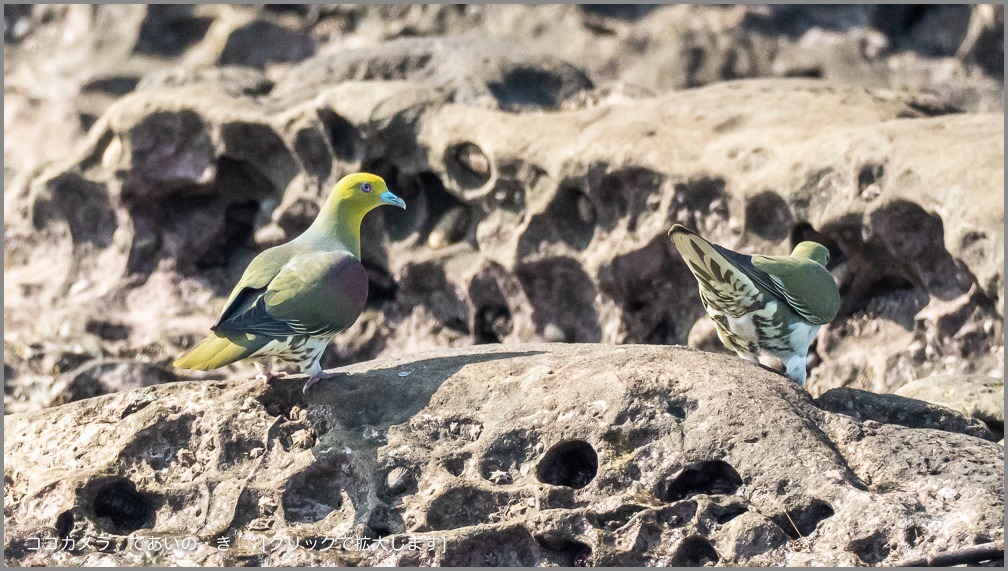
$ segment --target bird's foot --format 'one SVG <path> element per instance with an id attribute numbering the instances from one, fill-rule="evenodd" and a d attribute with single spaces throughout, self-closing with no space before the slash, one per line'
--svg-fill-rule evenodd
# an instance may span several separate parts
<path id="1" fill-rule="evenodd" d="M 286 372 L 281 371 L 277 372 L 265 371 L 266 372 L 260 371 L 255 378 L 256 380 L 260 380 L 266 383 L 274 379 L 287 379 L 290 375 Z"/>
<path id="2" fill-rule="evenodd" d="M 335 377 L 341 375 L 341 373 L 331 372 L 321 372 L 310 376 L 303 388 L 303 394 L 307 394 L 310 387 L 319 381 Z"/>

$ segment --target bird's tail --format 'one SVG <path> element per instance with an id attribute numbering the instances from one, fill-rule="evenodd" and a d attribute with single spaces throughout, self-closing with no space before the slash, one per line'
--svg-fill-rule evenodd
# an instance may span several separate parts
<path id="1" fill-rule="evenodd" d="M 227 334 L 213 333 L 201 341 L 173 362 L 173 366 L 184 369 L 203 370 L 215 369 L 223 366 L 249 357 L 267 344 L 270 340 L 260 336 L 245 334 Z"/>

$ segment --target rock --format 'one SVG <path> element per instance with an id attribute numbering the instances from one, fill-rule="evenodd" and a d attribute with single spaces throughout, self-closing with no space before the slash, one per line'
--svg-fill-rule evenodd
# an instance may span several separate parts
<path id="1" fill-rule="evenodd" d="M 676 347 L 518 344 L 447 350 L 354 365 L 302 396 L 303 380 L 177 382 L 101 396 L 49 409 L 5 416 L 5 563 L 9 565 L 161 562 L 166 565 L 296 564 L 399 565 L 701 565 L 707 563 L 758 565 L 882 564 L 1003 538 L 1003 448 L 996 443 L 954 432 L 910 428 L 823 410 L 796 384 L 740 359 Z M 98 550 L 93 546 L 52 552 L 28 550 L 31 536 L 72 538 L 103 537 L 123 545 L 140 537 L 194 537 L 192 549 Z M 373 537 L 367 548 L 332 549 L 336 537 Z M 261 549 L 280 536 L 299 546 Z M 394 550 L 415 538 L 418 550 Z M 912 401 L 892 396 L 891 410 Z M 228 538 L 232 549 L 217 550 L 219 538 Z"/>
<path id="2" fill-rule="evenodd" d="M 905 397 L 918 399 L 946 407 L 983 422 L 995 432 L 1003 434 L 1004 420 L 1004 379 L 972 375 L 936 375 L 916 380 L 897 389 L 895 394 Z"/>
<path id="3" fill-rule="evenodd" d="M 996 442 L 999 438 L 980 421 L 966 416 L 952 409 L 920 400 L 896 395 L 878 394 L 843 387 L 829 390 L 815 400 L 817 405 L 832 412 L 849 415 L 862 421 L 873 421 L 916 428 L 926 428 L 960 433 Z"/>

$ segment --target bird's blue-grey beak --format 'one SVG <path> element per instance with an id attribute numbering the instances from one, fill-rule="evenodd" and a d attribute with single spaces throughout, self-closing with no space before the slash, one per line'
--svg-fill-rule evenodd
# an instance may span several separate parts
<path id="1" fill-rule="evenodd" d="M 407 204 L 401 198 L 389 191 L 385 191 L 379 195 L 378 199 L 383 203 L 400 207 L 400 208 L 405 209 Z"/>

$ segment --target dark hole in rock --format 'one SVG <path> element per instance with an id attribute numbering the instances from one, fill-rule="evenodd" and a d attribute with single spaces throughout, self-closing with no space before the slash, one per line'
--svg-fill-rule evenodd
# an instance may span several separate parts
<path id="1" fill-rule="evenodd" d="M 534 439 L 523 430 L 514 430 L 505 433 L 496 438 L 486 450 L 480 463 L 480 472 L 482 477 L 497 484 L 510 483 L 522 465 L 533 457 L 535 444 Z"/>
<path id="2" fill-rule="evenodd" d="M 687 414 L 686 401 L 672 400 L 667 403 L 666 411 L 673 416 L 681 420 L 686 418 L 688 413 Z"/>
<path id="3" fill-rule="evenodd" d="M 354 162 L 358 161 L 363 150 L 363 140 L 357 130 L 351 123 L 341 116 L 327 108 L 318 109 L 318 115 L 329 138 L 333 153 L 337 160 L 344 162 Z"/>
<path id="4" fill-rule="evenodd" d="M 294 150 L 306 172 L 317 180 L 324 181 L 331 175 L 333 161 L 333 157 L 325 140 L 325 136 L 315 128 L 303 128 L 296 133 L 294 140 Z"/>
<path id="5" fill-rule="evenodd" d="M 911 546 L 917 546 L 926 536 L 926 530 L 913 524 L 904 530 L 904 541 Z"/>
<path id="6" fill-rule="evenodd" d="M 707 564 L 716 564 L 721 558 L 710 542 L 702 536 L 694 535 L 685 538 L 680 544 L 669 562 L 669 566 L 674 567 L 693 567 L 704 566 Z"/>
<path id="7" fill-rule="evenodd" d="M 548 329 L 558 338 L 575 342 L 599 342 L 602 333 L 595 304 L 596 291 L 591 279 L 577 260 L 566 257 L 554 257 L 520 264 L 515 272 L 527 297 L 533 308 L 532 317 L 538 332 L 545 337 Z"/>
<path id="8" fill-rule="evenodd" d="M 544 558 L 552 564 L 562 567 L 583 567 L 592 566 L 592 550 L 590 546 L 574 538 L 562 536 L 556 533 L 548 533 L 534 537 L 544 552 Z"/>
<path id="9" fill-rule="evenodd" d="M 217 64 L 247 66 L 263 70 L 269 63 L 297 62 L 306 59 L 315 53 L 315 44 L 309 35 L 301 30 L 291 29 L 279 24 L 266 20 L 254 20 L 231 31 L 220 54 Z"/>
<path id="10" fill-rule="evenodd" d="M 887 558 L 891 550 L 888 544 L 888 539 L 883 531 L 878 530 L 865 537 L 851 541 L 848 545 L 848 549 L 856 555 L 865 563 L 869 565 L 873 565 L 879 563 Z"/>
<path id="11" fill-rule="evenodd" d="M 490 159 L 480 147 L 470 142 L 462 142 L 451 146 L 446 149 L 444 160 L 448 175 L 455 180 L 460 187 L 468 189 L 480 188 L 490 180 L 492 168 Z"/>
<path id="12" fill-rule="evenodd" d="M 742 484 L 742 479 L 736 470 L 726 462 L 720 461 L 701 461 L 685 467 L 674 476 L 659 483 L 656 495 L 663 502 L 674 502 L 698 494 L 733 494 Z"/>
<path id="13" fill-rule="evenodd" d="M 598 213 L 598 225 L 609 231 L 625 217 L 628 221 L 628 229 L 635 232 L 639 216 L 651 210 L 648 206 L 659 196 L 665 177 L 660 173 L 643 167 L 627 167 L 610 172 L 601 177 L 597 184 L 598 203 L 596 205 Z"/>
<path id="14" fill-rule="evenodd" d="M 100 521 L 103 517 L 107 523 L 101 526 L 107 531 L 117 535 L 127 535 L 140 529 L 152 527 L 154 523 L 155 509 L 152 501 L 137 490 L 135 485 L 132 481 L 125 479 L 116 479 L 103 485 L 95 491 L 92 505 L 94 514 Z"/>
<path id="15" fill-rule="evenodd" d="M 824 72 L 821 66 L 811 65 L 809 66 L 797 66 L 789 68 L 784 72 L 783 76 L 787 78 L 803 78 L 822 79 L 824 76 Z"/>
<path id="16" fill-rule="evenodd" d="M 209 17 L 197 17 L 192 14 L 193 7 L 182 5 L 155 5 L 148 6 L 147 15 L 141 24 L 135 51 L 139 53 L 173 57 L 182 55 L 188 48 L 204 38 L 214 20 Z"/>
<path id="17" fill-rule="evenodd" d="M 444 468 L 452 475 L 456 477 L 460 477 L 464 470 L 467 461 L 469 457 L 467 456 L 459 456 L 446 459 L 443 463 Z"/>
<path id="18" fill-rule="evenodd" d="M 540 563 L 541 559 L 538 555 L 539 547 L 529 531 L 520 523 L 501 528 L 493 528 L 482 531 L 476 531 L 459 535 L 455 541 L 446 543 L 446 552 L 440 562 L 442 567 L 532 567 Z"/>
<path id="19" fill-rule="evenodd" d="M 525 195 L 525 188 L 521 181 L 512 179 L 498 179 L 492 190 L 488 192 L 485 198 L 485 207 L 487 211 L 491 211 L 495 209 L 502 209 L 514 213 L 522 213 L 526 202 Z"/>
<path id="20" fill-rule="evenodd" d="M 281 498 L 284 518 L 287 523 L 313 523 L 321 521 L 333 512 L 340 509 L 344 503 L 339 482 L 345 468 L 337 457 L 330 456 L 318 459 L 316 463 L 296 475 L 284 491 Z"/>
<path id="21" fill-rule="evenodd" d="M 80 89 L 82 91 L 98 91 L 114 95 L 122 96 L 133 91 L 139 82 L 140 77 L 126 76 L 108 76 L 94 79 L 84 84 Z"/>
<path id="22" fill-rule="evenodd" d="M 598 456 L 594 449 L 589 443 L 582 440 L 571 440 L 556 444 L 548 450 L 539 462 L 537 469 L 537 477 L 539 481 L 548 484 L 560 486 L 566 486 L 579 489 L 588 485 L 596 475 L 598 471 Z"/>
<path id="23" fill-rule="evenodd" d="M 86 331 L 108 341 L 120 341 L 128 338 L 131 330 L 129 326 L 112 322 L 92 319 L 87 322 L 86 327 Z"/>
<path id="24" fill-rule="evenodd" d="M 760 237 L 773 242 L 778 242 L 788 237 L 793 220 L 793 216 L 787 202 L 778 194 L 768 190 L 751 197 L 747 202 L 745 208 L 745 227 Z"/>
<path id="25" fill-rule="evenodd" d="M 425 209 L 423 223 L 420 228 L 421 236 L 426 236 L 428 245 L 433 248 L 440 248 L 459 241 L 466 237 L 469 231 L 472 213 L 466 204 L 447 191 L 441 179 L 434 173 L 425 171 L 418 174 L 417 178 L 424 197 Z"/>
<path id="26" fill-rule="evenodd" d="M 711 512 L 718 524 L 725 524 L 746 512 L 749 510 L 745 506 L 739 503 L 732 503 L 727 505 L 713 507 Z"/>
<path id="27" fill-rule="evenodd" d="M 252 236 L 256 214 L 260 205 L 254 201 L 249 201 L 229 205 L 225 210 L 224 216 L 225 220 L 222 231 L 215 238 L 212 246 L 208 247 L 204 255 L 195 262 L 195 266 L 202 270 L 210 268 L 225 266 L 231 254 L 238 248 L 246 244 Z"/>
<path id="28" fill-rule="evenodd" d="M 858 173 L 858 183 L 859 191 L 863 191 L 869 186 L 876 183 L 884 176 L 885 170 L 884 165 L 876 163 L 871 163 L 863 166 Z"/>
<path id="29" fill-rule="evenodd" d="M 513 326 L 512 317 L 508 307 L 501 305 L 489 305 L 481 308 L 476 312 L 474 328 L 476 344 L 495 343 L 501 343 L 504 338 L 511 333 Z"/>
<path id="30" fill-rule="evenodd" d="M 579 4 L 578 7 L 585 12 L 611 18 L 629 21 L 636 21 L 642 19 L 658 7 L 657 5 L 639 4 Z"/>
<path id="31" fill-rule="evenodd" d="M 80 123 L 82 131 L 87 132 L 91 130 L 92 126 L 97 122 L 98 116 L 94 114 L 90 113 L 83 112 L 78 114 L 78 119 Z"/>
<path id="32" fill-rule="evenodd" d="M 368 295 L 366 306 L 370 308 L 380 308 L 383 304 L 395 301 L 398 291 L 398 285 L 395 280 L 387 270 L 368 261 L 362 261 L 368 276 Z"/>
<path id="33" fill-rule="evenodd" d="M 463 485 L 446 491 L 432 501 L 427 512 L 427 522 L 431 529 L 437 531 L 454 529 L 487 523 L 491 515 L 497 513 L 502 505 L 507 503 L 507 497 L 496 493 L 467 485 Z"/>
<path id="34" fill-rule="evenodd" d="M 578 186 L 564 186 L 559 189 L 554 199 L 540 218 L 542 224 L 552 226 L 558 239 L 575 249 L 582 250 L 588 246 L 593 238 L 597 219 L 596 207 L 592 201 Z M 531 226 L 527 233 L 533 232 Z"/>
<path id="35" fill-rule="evenodd" d="M 769 518 L 775 523 L 792 539 L 808 536 L 814 532 L 820 522 L 834 515 L 835 512 L 830 504 L 817 498 L 813 498 L 798 509 L 790 509 L 786 512 Z"/>
<path id="36" fill-rule="evenodd" d="M 57 518 L 54 526 L 58 536 L 62 538 L 69 537 L 73 529 L 75 523 L 75 519 L 72 511 L 68 510 L 61 513 Z"/>
<path id="37" fill-rule="evenodd" d="M 377 505 L 371 512 L 368 517 L 367 524 L 368 532 L 366 535 L 373 538 L 382 538 L 404 530 L 404 526 L 401 517 L 384 505 Z"/>

